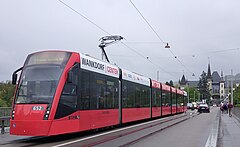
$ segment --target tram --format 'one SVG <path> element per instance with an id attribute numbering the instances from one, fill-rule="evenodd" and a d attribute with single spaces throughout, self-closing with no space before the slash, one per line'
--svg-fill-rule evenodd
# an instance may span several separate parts
<path id="1" fill-rule="evenodd" d="M 150 119 L 186 112 L 186 98 L 184 95 L 184 91 L 174 88 L 138 74 L 103 61 L 97 59 L 84 54 L 66 51 L 43 51 L 29 54 L 23 66 L 14 72 L 12 76 L 12 83 L 17 84 L 12 107 L 12 114 L 10 122 L 10 134 L 14 135 L 33 136 L 48 136 L 78 132 L 119 125 L 126 123 Z"/>

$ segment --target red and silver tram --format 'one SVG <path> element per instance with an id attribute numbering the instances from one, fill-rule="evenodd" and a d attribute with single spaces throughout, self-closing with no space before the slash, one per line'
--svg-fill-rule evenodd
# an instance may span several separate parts
<path id="1" fill-rule="evenodd" d="M 125 123 L 158 117 L 180 113 L 186 111 L 186 102 L 183 91 L 155 81 L 148 78 L 94 58 L 74 52 L 60 51 L 44 51 L 29 54 L 23 66 L 14 72 L 13 77 L 13 84 L 16 84 L 17 76 L 17 72 L 21 71 L 16 90 L 13 102 L 12 116 L 10 123 L 10 134 L 16 135 L 37 136 L 48 136 L 96 129 L 110 126 L 114 126 Z"/>

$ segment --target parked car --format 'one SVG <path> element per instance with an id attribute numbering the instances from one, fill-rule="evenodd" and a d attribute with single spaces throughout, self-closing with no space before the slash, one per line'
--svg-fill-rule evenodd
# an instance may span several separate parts
<path id="1" fill-rule="evenodd" d="M 194 109 L 197 109 L 198 104 L 196 102 L 192 102 Z"/>
<path id="2" fill-rule="evenodd" d="M 194 110 L 194 107 L 192 103 L 187 103 L 187 109 L 191 109 Z"/>
<path id="3" fill-rule="evenodd" d="M 204 103 L 200 104 L 199 104 L 198 108 L 198 112 L 203 113 L 201 112 L 205 112 L 209 113 L 210 112 L 210 108 L 209 108 L 208 104 Z"/>

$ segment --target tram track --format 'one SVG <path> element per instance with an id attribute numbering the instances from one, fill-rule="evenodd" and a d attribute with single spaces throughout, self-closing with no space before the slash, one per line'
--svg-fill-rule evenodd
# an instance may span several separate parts
<path id="1" fill-rule="evenodd" d="M 130 146 L 157 133 L 161 132 L 163 130 L 173 126 L 177 124 L 187 120 L 199 114 L 197 112 L 193 113 L 189 111 L 185 113 L 162 118 L 135 124 L 128 125 L 123 127 L 112 129 L 108 129 L 100 132 L 100 131 L 92 133 L 77 133 L 60 135 L 47 137 L 28 137 L 14 140 L 7 142 L 2 142 L 1 146 L 43 146 L 41 147 L 50 146 L 56 147 L 69 146 L 78 146 L 85 147 L 98 146 L 96 147 L 103 146 L 119 146 L 123 147 Z"/>
<path id="2" fill-rule="evenodd" d="M 135 143 L 143 139 L 152 136 L 150 135 L 154 135 L 154 134 L 159 132 L 163 130 L 173 126 L 177 124 L 187 120 L 188 119 L 184 119 L 182 120 L 177 122 L 173 124 L 167 126 L 163 128 L 160 128 L 160 129 L 148 134 L 146 134 L 146 135 L 136 139 L 132 141 L 122 145 L 119 147 L 126 147 Z"/>
<path id="3" fill-rule="evenodd" d="M 188 113 L 190 114 L 181 114 L 164 118 L 159 119 L 148 122 L 135 125 L 122 128 L 103 133 L 102 133 L 84 138 L 71 141 L 56 145 L 52 146 L 54 147 L 69 146 L 81 146 L 85 147 L 98 146 L 119 146 L 124 147 L 129 146 L 143 139 L 162 131 L 163 130 L 170 127 L 187 120 L 199 114 L 197 113 L 192 114 Z"/>

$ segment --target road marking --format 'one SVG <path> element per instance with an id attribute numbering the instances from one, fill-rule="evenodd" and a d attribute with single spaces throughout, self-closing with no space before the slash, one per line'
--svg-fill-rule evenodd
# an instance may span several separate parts
<path id="1" fill-rule="evenodd" d="M 218 134 L 219 126 L 220 115 L 220 111 L 219 111 L 216 118 L 216 121 L 213 126 L 210 133 L 207 141 L 205 145 L 205 147 L 216 147 L 217 145 Z"/>

